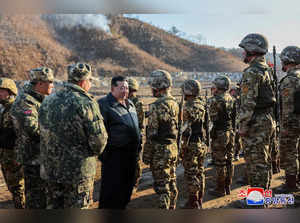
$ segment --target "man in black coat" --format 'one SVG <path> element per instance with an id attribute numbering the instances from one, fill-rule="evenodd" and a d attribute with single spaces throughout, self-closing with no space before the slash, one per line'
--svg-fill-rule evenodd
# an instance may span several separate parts
<path id="1" fill-rule="evenodd" d="M 99 158 L 102 163 L 102 174 L 99 204 L 99 209 L 125 209 L 130 200 L 130 199 L 135 182 L 134 181 L 137 157 L 140 141 L 140 131 L 138 125 L 138 120 L 136 110 L 134 104 L 128 99 L 128 84 L 126 78 L 122 76 L 117 76 L 112 78 L 111 85 L 111 92 L 106 96 L 98 101 L 104 121 L 105 126 L 108 134 L 108 139 L 106 147 L 103 153 Z"/>

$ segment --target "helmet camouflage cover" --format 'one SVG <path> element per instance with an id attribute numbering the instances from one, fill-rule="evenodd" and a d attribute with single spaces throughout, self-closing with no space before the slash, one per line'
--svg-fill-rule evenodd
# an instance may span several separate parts
<path id="1" fill-rule="evenodd" d="M 215 84 L 215 85 L 218 89 L 227 90 L 229 89 L 231 83 L 230 79 L 226 76 L 224 75 L 222 75 L 216 78 L 215 79 L 212 83 Z"/>
<path id="2" fill-rule="evenodd" d="M 9 90 L 9 91 L 15 95 L 19 94 L 18 93 L 18 90 L 15 83 L 12 79 L 6 78 L 0 78 L 0 88 Z"/>
<path id="3" fill-rule="evenodd" d="M 245 37 L 244 37 L 239 45 L 240 47 L 245 49 L 247 52 L 254 53 L 261 53 L 266 54 L 268 51 L 268 43 L 267 39 L 263 35 L 255 33 L 251 33 L 253 34 L 249 34 Z"/>
<path id="4" fill-rule="evenodd" d="M 128 84 L 130 89 L 138 91 L 139 87 L 139 85 L 136 79 L 132 78 L 129 78 L 128 80 Z"/>
<path id="5" fill-rule="evenodd" d="M 187 95 L 191 95 L 196 96 L 200 95 L 201 89 L 201 85 L 199 81 L 195 80 L 187 80 L 182 84 L 182 88 L 183 94 Z"/>
<path id="6" fill-rule="evenodd" d="M 281 53 L 280 56 L 281 61 L 286 64 L 292 63 L 299 64 L 300 64 L 300 48 L 296 46 L 289 46 L 285 48 L 284 48 Z"/>
<path id="7" fill-rule="evenodd" d="M 154 89 L 164 89 L 168 88 L 172 86 L 172 79 L 170 73 L 164 70 L 156 70 L 152 72 L 150 76 L 149 85 Z"/>
<path id="8" fill-rule="evenodd" d="M 68 81 L 71 82 L 78 82 L 82 80 L 85 80 L 91 77 L 92 74 L 91 67 L 89 64 L 83 63 L 75 63 L 77 64 L 72 64 L 68 66 Z"/>
<path id="9" fill-rule="evenodd" d="M 54 81 L 54 77 L 52 69 L 47 67 L 39 67 L 41 68 L 37 68 L 30 70 L 30 81 L 35 82 L 39 81 L 46 82 L 52 82 Z"/>

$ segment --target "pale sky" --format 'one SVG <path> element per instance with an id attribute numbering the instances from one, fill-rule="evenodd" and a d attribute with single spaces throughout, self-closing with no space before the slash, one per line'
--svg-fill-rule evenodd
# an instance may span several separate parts
<path id="1" fill-rule="evenodd" d="M 202 34 L 207 40 L 209 45 L 228 48 L 237 47 L 241 39 L 248 33 L 260 33 L 266 36 L 269 41 L 270 50 L 274 44 L 276 45 L 279 53 L 285 47 L 289 45 L 295 45 L 300 46 L 300 0 L 224 0 L 212 0 L 208 1 L 198 0 L 151 0 L 151 7 L 155 6 L 168 13 L 158 14 L 138 14 L 139 19 L 152 23 L 166 29 L 175 26 L 182 31 L 191 34 Z M 147 7 L 146 3 L 143 7 Z"/>

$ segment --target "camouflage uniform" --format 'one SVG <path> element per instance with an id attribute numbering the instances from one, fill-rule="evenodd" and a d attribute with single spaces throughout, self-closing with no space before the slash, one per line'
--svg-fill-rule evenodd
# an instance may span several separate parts
<path id="1" fill-rule="evenodd" d="M 39 158 L 40 154 L 40 131 L 38 123 L 38 112 L 41 104 L 45 96 L 40 94 L 33 89 L 34 85 L 37 81 L 50 82 L 54 81 L 53 71 L 49 68 L 40 68 L 31 70 L 30 75 L 31 82 L 25 84 L 22 91 L 18 96 L 12 106 L 12 112 L 14 125 L 17 130 L 17 160 L 23 165 L 25 181 L 25 191 L 26 201 L 25 208 L 42 209 L 46 207 L 45 187 L 45 183 L 40 176 L 40 162 Z"/>
<path id="2" fill-rule="evenodd" d="M 139 126 L 140 132 L 141 130 L 141 135 L 143 136 L 144 125 L 145 115 L 143 107 L 143 102 L 137 97 L 136 93 L 133 93 L 131 97 L 128 98 L 133 102 L 134 106 L 135 105 L 138 118 Z M 141 164 L 142 166 L 141 158 L 140 158 L 142 155 L 142 145 L 143 147 L 142 143 L 141 146 L 137 164 L 136 168 L 135 179 L 135 189 L 137 189 L 139 181 L 141 177 L 142 173 L 142 169 Z M 138 91 L 139 87 L 138 83 L 135 79 L 131 78 L 128 79 L 129 88 L 130 92 L 133 91 L 135 92 Z"/>
<path id="3" fill-rule="evenodd" d="M 87 64 L 77 64 L 70 67 L 68 75 L 69 78 L 63 89 L 55 93 L 45 99 L 41 106 L 39 114 L 39 122 L 41 130 L 41 173 L 47 182 L 47 209 L 80 208 L 88 208 L 93 201 L 93 189 L 94 179 L 96 172 L 96 157 L 102 153 L 107 141 L 107 133 L 103 122 L 103 118 L 100 112 L 99 107 L 95 100 L 86 91 L 76 84 L 81 80 L 85 80 L 91 77 L 91 67 Z"/>
<path id="4" fill-rule="evenodd" d="M 248 62 L 245 57 L 245 62 L 250 63 L 250 66 L 244 70 L 241 82 L 241 108 L 239 114 L 239 124 L 240 132 L 247 133 L 242 136 L 249 183 L 251 187 L 261 187 L 267 189 L 270 185 L 271 166 L 270 147 L 270 140 L 275 131 L 275 122 L 272 114 L 275 101 L 274 92 L 272 88 L 269 72 L 269 68 L 263 55 L 268 51 L 268 43 L 264 36 L 257 34 L 248 34 L 241 42 L 239 46 L 245 49 L 247 53 L 259 53 L 256 57 Z"/>
<path id="5" fill-rule="evenodd" d="M 216 176 L 217 185 L 216 189 L 210 191 L 210 194 L 217 196 L 224 196 L 226 191 L 226 194 L 230 194 L 230 187 L 232 183 L 233 171 L 234 173 L 233 160 L 234 136 L 233 130 L 232 130 L 235 123 L 235 102 L 228 92 L 230 81 L 228 77 L 224 76 L 221 76 L 216 78 L 213 82 L 217 88 L 217 92 L 215 94 L 210 100 L 210 105 L 209 109 L 210 113 L 210 118 L 213 123 L 213 128 L 211 132 L 212 144 L 212 150 L 213 156 L 215 160 Z"/>
<path id="6" fill-rule="evenodd" d="M 238 131 L 238 125 L 234 126 L 233 127 L 235 131 L 234 142 L 235 147 L 234 148 L 234 158 L 237 162 L 239 160 L 239 156 L 242 149 L 242 143 L 241 138 Z M 240 106 L 240 89 L 236 86 L 235 86 L 230 89 L 235 91 L 235 93 L 233 95 L 230 91 L 231 96 L 235 99 L 235 105 L 236 113 L 238 113 Z"/>
<path id="7" fill-rule="evenodd" d="M 170 94 L 169 89 L 172 83 L 171 76 L 168 72 L 161 70 L 157 70 L 151 73 L 150 85 L 153 91 L 160 91 L 160 89 L 166 89 L 166 94 L 157 93 L 156 97 L 159 97 L 155 102 L 150 105 L 150 108 L 146 133 L 147 139 L 144 147 L 143 160 L 146 165 L 150 164 L 150 168 L 154 179 L 154 190 L 159 196 L 160 202 L 159 207 L 163 209 L 175 209 L 178 192 L 176 184 L 176 172 L 175 174 L 178 156 L 178 150 L 176 142 L 178 131 L 178 122 L 179 106 L 174 97 Z"/>
<path id="8" fill-rule="evenodd" d="M 24 184 L 24 180 L 22 166 L 16 162 L 16 154 L 15 149 L 16 133 L 13 124 L 10 110 L 11 106 L 14 101 L 17 94 L 17 88 L 13 80 L 6 78 L 0 78 L 0 89 L 6 89 L 12 93 L 8 100 L 1 100 L 0 102 L 3 106 L 0 117 L 0 162 L 3 175 L 9 191 L 12 193 L 15 208 L 23 209 L 25 205 Z"/>
<path id="9" fill-rule="evenodd" d="M 205 155 L 206 157 L 207 147 L 204 142 L 204 137 L 203 130 L 205 119 L 205 103 L 200 96 L 201 86 L 199 82 L 194 80 L 186 80 L 182 86 L 183 92 L 186 98 L 186 102 L 183 109 L 183 125 L 186 129 L 183 134 L 183 144 L 181 154 L 183 165 L 185 170 L 184 174 L 185 182 L 187 183 L 189 195 L 189 199 L 186 205 L 187 208 L 194 208 L 198 209 L 202 207 L 202 200 L 204 193 L 205 186 L 204 163 Z"/>
<path id="10" fill-rule="evenodd" d="M 296 189 L 296 179 L 299 172 L 299 145 L 297 145 L 300 138 L 300 111 L 299 107 L 300 101 L 300 48 L 298 47 L 291 46 L 284 49 L 281 54 L 280 57 L 283 65 L 292 63 L 296 65 L 289 69 L 286 76 L 281 79 L 279 88 L 280 96 L 281 116 L 280 125 L 280 157 L 282 166 L 285 171 L 286 177 L 286 186 L 290 189 Z"/>

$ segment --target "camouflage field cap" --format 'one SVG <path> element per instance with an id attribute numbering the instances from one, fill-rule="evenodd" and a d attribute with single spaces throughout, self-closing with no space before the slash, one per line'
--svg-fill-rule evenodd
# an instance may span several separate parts
<path id="1" fill-rule="evenodd" d="M 201 89 L 201 85 L 199 81 L 195 80 L 188 80 L 184 81 L 184 82 L 181 87 L 183 92 L 183 94 L 187 95 L 191 95 L 196 96 L 200 95 Z"/>
<path id="2" fill-rule="evenodd" d="M 156 89 L 164 89 L 168 88 L 172 86 L 172 79 L 170 73 L 164 70 L 156 70 L 152 72 L 150 76 L 149 82 L 148 82 L 151 87 L 151 88 Z"/>
<path id="3" fill-rule="evenodd" d="M 212 82 L 218 89 L 225 90 L 227 91 L 229 88 L 231 83 L 230 79 L 227 76 L 223 75 L 218 76 L 220 77 L 216 77 L 214 81 Z"/>
<path id="4" fill-rule="evenodd" d="M 37 68 L 30 70 L 29 77 L 30 75 L 30 81 L 33 82 L 41 81 L 44 82 L 52 82 L 54 81 L 54 77 L 53 70 L 51 68 L 45 67 L 39 67 L 41 68 Z"/>
<path id="5" fill-rule="evenodd" d="M 299 64 L 300 64 L 300 48 L 296 46 L 289 46 L 285 48 L 284 48 L 281 53 L 280 56 L 281 61 L 286 64 L 292 63 Z"/>
<path id="6" fill-rule="evenodd" d="M 18 93 L 18 90 L 15 83 L 12 79 L 6 78 L 0 78 L 0 88 L 9 90 L 9 91 L 15 95 L 19 94 Z"/>
<path id="7" fill-rule="evenodd" d="M 129 78 L 128 80 L 128 84 L 130 89 L 138 91 L 139 87 L 139 84 L 136 79 L 132 78 Z"/>
<path id="8" fill-rule="evenodd" d="M 91 78 L 92 73 L 90 65 L 85 63 L 75 63 L 77 64 L 72 64 L 68 66 L 68 81 L 71 82 L 78 82 L 82 80 L 85 80 Z"/>
<path id="9" fill-rule="evenodd" d="M 267 39 L 263 35 L 255 33 L 251 33 L 253 34 L 249 34 L 245 37 L 244 37 L 239 45 L 239 47 L 244 48 L 247 52 L 254 53 L 262 53 L 264 54 L 268 52 L 268 43 Z"/>

